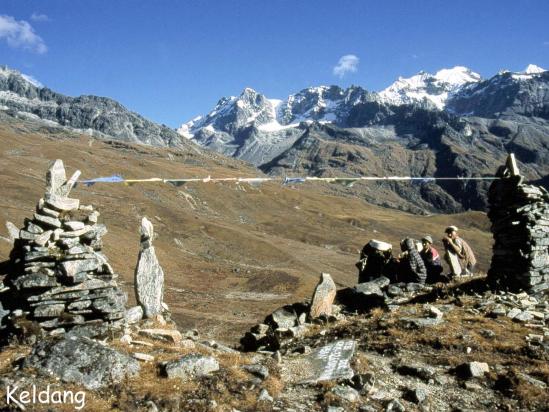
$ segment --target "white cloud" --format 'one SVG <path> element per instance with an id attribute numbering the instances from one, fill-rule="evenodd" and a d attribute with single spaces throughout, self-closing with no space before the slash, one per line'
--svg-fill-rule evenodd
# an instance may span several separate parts
<path id="1" fill-rule="evenodd" d="M 42 54 L 47 52 L 47 47 L 42 38 L 36 34 L 32 26 L 28 22 L 23 20 L 19 21 L 15 20 L 13 17 L 5 15 L 0 15 L 0 40 L 5 40 L 10 47 L 15 48 L 20 48 Z"/>
<path id="2" fill-rule="evenodd" d="M 359 59 L 356 55 L 348 54 L 350 55 L 345 55 L 340 58 L 337 65 L 333 69 L 333 74 L 341 78 L 342 78 L 348 73 L 353 73 L 357 71 L 359 63 Z"/>
<path id="3" fill-rule="evenodd" d="M 39 22 L 46 22 L 50 21 L 50 18 L 45 14 L 44 14 L 33 12 L 30 18 L 32 21 Z"/>

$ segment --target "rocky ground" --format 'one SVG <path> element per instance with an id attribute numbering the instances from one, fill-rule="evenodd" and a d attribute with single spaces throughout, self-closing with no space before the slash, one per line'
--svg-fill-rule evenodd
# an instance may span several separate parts
<path id="1" fill-rule="evenodd" d="M 14 345 L 3 350 L 0 359 L 0 371 L 3 385 L 16 384 L 23 387 L 33 384 L 86 391 L 86 410 L 166 411 L 403 411 L 544 410 L 549 400 L 548 335 L 549 304 L 546 296 L 489 292 L 483 287 L 485 278 L 463 280 L 452 285 L 438 285 L 384 300 L 388 305 L 360 313 L 347 312 L 343 305 L 335 307 L 337 315 L 312 322 L 304 320 L 298 334 L 280 339 L 278 349 L 274 351 L 241 352 L 201 337 L 199 330 L 178 330 L 174 323 L 158 318 L 131 325 L 123 338 L 93 341 L 75 337 L 69 349 L 51 348 L 56 344 Z M 345 377 L 314 382 L 315 363 L 310 358 L 321 348 L 338 343 L 355 342 L 349 365 L 352 370 Z M 117 350 L 110 365 L 91 364 L 96 351 Z M 68 350 L 86 352 L 91 359 L 79 359 L 67 365 Z M 2 397 L 0 405 L 7 410 L 19 410 L 18 405 L 8 405 Z M 49 410 L 45 405 L 31 410 Z M 75 379 L 76 368 L 83 374 Z M 102 372 L 116 370 L 118 374 Z"/>
<path id="2" fill-rule="evenodd" d="M 478 254 L 481 273 L 488 268 L 492 240 L 486 215 L 477 212 L 448 216 L 418 216 L 372 206 L 355 197 L 333 195 L 323 185 L 292 187 L 269 184 L 258 187 L 229 184 L 205 184 L 176 188 L 165 185 L 75 187 L 72 194 L 99 211 L 108 231 L 104 238 L 104 252 L 133 304 L 133 276 L 140 246 L 139 226 L 143 216 L 149 216 L 159 237 L 153 243 L 165 276 L 164 300 L 170 312 L 143 321 L 127 312 L 128 325 L 120 336 L 112 332 L 92 340 L 73 333 L 42 340 L 30 324 L 0 352 L 0 386 L 30 390 L 70 391 L 85 394 L 85 411 L 245 411 L 498 410 L 544 410 L 549 399 L 548 330 L 549 309 L 547 296 L 489 292 L 483 277 L 424 288 L 414 284 L 390 285 L 383 279 L 356 287 L 356 262 L 361 246 L 373 237 L 396 243 L 404 236 L 420 237 L 427 233 L 437 236 L 449 223 L 455 223 Z M 34 129 L 24 123 L 0 125 L 0 177 L 4 181 L 0 210 L 0 226 L 10 220 L 20 228 L 44 190 L 44 172 L 52 159 L 64 158 L 68 173 L 80 168 L 84 178 L 122 173 L 126 177 L 250 176 L 258 173 L 245 164 L 210 153 L 194 153 L 100 141 L 80 135 L 62 135 Z M 320 272 L 329 272 L 339 290 L 330 316 L 309 317 L 309 301 Z M 0 395 L 0 410 L 76 410 L 75 405 L 13 403 Z M 12 246 L 2 232 L 0 260 L 7 259 Z"/>

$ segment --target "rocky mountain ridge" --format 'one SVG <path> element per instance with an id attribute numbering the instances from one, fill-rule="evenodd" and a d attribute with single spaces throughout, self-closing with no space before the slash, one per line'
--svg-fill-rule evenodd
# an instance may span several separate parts
<path id="1" fill-rule="evenodd" d="M 15 117 L 35 119 L 43 121 L 45 125 L 52 127 L 67 127 L 97 137 L 158 146 L 182 147 L 191 147 L 188 141 L 166 126 L 157 124 L 127 109 L 116 101 L 106 97 L 90 96 L 69 97 L 53 91 L 43 86 L 30 77 L 3 65 L 0 69 L 0 109 Z"/>

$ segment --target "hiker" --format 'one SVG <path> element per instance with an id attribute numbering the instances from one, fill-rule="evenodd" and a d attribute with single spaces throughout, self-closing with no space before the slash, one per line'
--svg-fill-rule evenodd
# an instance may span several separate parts
<path id="1" fill-rule="evenodd" d="M 356 265 L 359 270 L 359 283 L 367 282 L 375 279 L 381 276 L 385 276 L 389 278 L 394 278 L 393 270 L 391 269 L 393 260 L 392 251 L 392 245 L 388 243 L 372 239 L 364 246 L 361 252 L 360 259 L 356 264 Z"/>
<path id="2" fill-rule="evenodd" d="M 422 259 L 417 250 L 416 243 L 413 239 L 407 238 L 401 242 L 401 249 L 403 253 L 399 256 L 398 273 L 399 281 L 410 283 L 416 283 L 425 284 L 427 276 L 427 271 Z"/>
<path id="3" fill-rule="evenodd" d="M 440 256 L 438 252 L 433 246 L 433 240 L 430 235 L 426 235 L 426 236 L 422 238 L 422 248 L 419 253 L 423 261 L 427 271 L 427 276 L 426 283 L 434 283 L 438 282 L 442 280 L 441 276 L 443 269 L 441 260 Z"/>
<path id="4" fill-rule="evenodd" d="M 458 232 L 458 228 L 455 226 L 450 226 L 445 229 L 445 236 L 442 240 L 446 251 L 445 258 L 451 268 L 451 274 L 454 276 L 462 276 L 473 275 L 476 263 L 476 258 L 471 248 L 466 241 L 459 237 Z M 459 261 L 456 265 L 457 258 Z"/>

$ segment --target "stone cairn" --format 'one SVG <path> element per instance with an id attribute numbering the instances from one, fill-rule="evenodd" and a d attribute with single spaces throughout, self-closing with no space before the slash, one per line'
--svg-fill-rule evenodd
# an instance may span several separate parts
<path id="1" fill-rule="evenodd" d="M 35 213 L 32 218 L 27 218 L 15 241 L 10 257 L 10 272 L 4 282 L 11 289 L 1 295 L 5 300 L 8 295 L 11 322 L 16 325 L 18 319 L 24 318 L 38 323 L 41 329 L 51 335 L 59 335 L 69 331 L 88 336 L 98 336 L 124 325 L 126 296 L 115 282 L 117 277 L 102 251 L 102 237 L 107 231 L 105 225 L 98 223 L 99 212 L 88 206 L 80 205 L 79 200 L 68 197 L 81 172 L 76 172 L 67 180 L 62 160 L 55 160 L 47 173 L 47 186 L 44 198 L 39 200 Z"/>
<path id="2" fill-rule="evenodd" d="M 505 166 L 500 167 L 496 176 L 502 178 L 493 182 L 489 190 L 489 209 L 488 216 L 492 223 L 492 230 L 494 239 L 493 254 L 491 265 L 488 275 L 489 282 L 499 288 L 504 288 L 516 292 L 521 290 L 531 293 L 537 293 L 549 289 L 549 195 L 545 188 L 524 184 L 523 179 L 520 175 L 513 155 L 511 153 Z"/>

